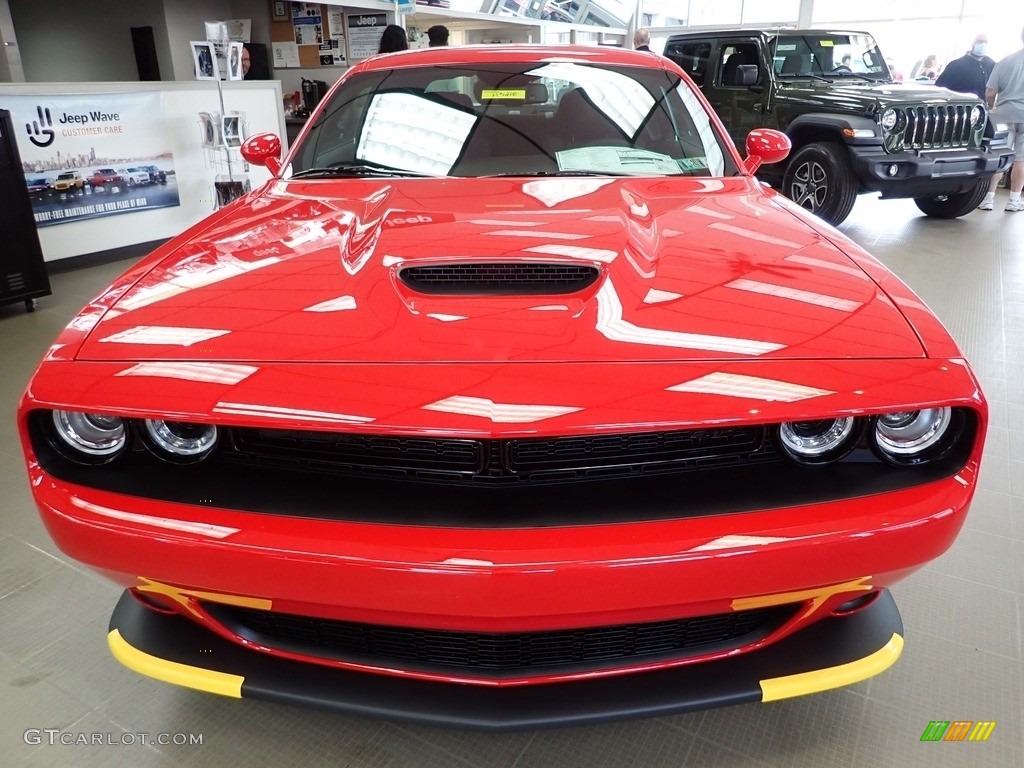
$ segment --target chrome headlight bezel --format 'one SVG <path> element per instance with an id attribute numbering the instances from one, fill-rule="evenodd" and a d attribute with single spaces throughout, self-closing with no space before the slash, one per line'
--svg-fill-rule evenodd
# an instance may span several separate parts
<path id="1" fill-rule="evenodd" d="M 879 119 L 879 123 L 884 133 L 888 133 L 894 130 L 897 126 L 899 122 L 899 113 L 895 108 L 889 107 L 882 112 Z"/>
<path id="2" fill-rule="evenodd" d="M 776 430 L 776 442 L 788 457 L 801 464 L 814 465 L 825 464 L 837 461 L 845 456 L 855 447 L 862 432 L 862 426 L 858 419 L 852 416 L 784 422 L 779 424 Z"/>
<path id="3" fill-rule="evenodd" d="M 146 419 L 141 423 L 145 446 L 158 458 L 175 463 L 193 463 L 201 461 L 209 456 L 219 444 L 220 432 L 217 425 L 159 419 Z"/>
<path id="4" fill-rule="evenodd" d="M 924 463 L 943 456 L 955 441 L 960 431 L 958 424 L 961 418 L 950 406 L 884 413 L 873 417 L 870 432 L 873 449 L 883 460 L 895 465 L 908 465 Z"/>
<path id="5" fill-rule="evenodd" d="M 128 426 L 126 421 L 120 417 L 88 412 L 68 410 L 52 410 L 50 421 L 52 429 L 54 447 L 68 460 L 82 464 L 102 464 L 112 461 L 124 451 L 128 442 Z"/>

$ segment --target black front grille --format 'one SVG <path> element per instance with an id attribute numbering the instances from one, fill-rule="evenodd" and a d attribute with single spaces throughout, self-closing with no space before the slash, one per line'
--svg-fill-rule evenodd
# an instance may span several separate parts
<path id="1" fill-rule="evenodd" d="M 524 484 L 604 478 L 620 478 L 762 462 L 778 458 L 762 426 L 614 435 L 493 440 L 404 437 L 379 437 L 339 433 L 250 428 L 232 429 L 231 448 L 223 455 L 226 460 L 258 467 L 272 467 L 342 475 L 362 475 L 426 481 Z"/>
<path id="2" fill-rule="evenodd" d="M 566 630 L 508 633 L 482 633 L 415 629 L 329 620 L 209 603 L 204 606 L 214 618 L 237 635 L 269 648 L 361 664 L 391 666 L 416 670 L 462 670 L 482 677 L 562 671 L 581 671 L 622 666 L 656 660 L 685 658 L 739 647 L 764 638 L 794 615 L 798 606 L 790 605 L 659 622 Z"/>
<path id="3" fill-rule="evenodd" d="M 933 105 L 902 108 L 906 126 L 904 137 L 904 148 L 909 150 L 918 149 L 935 149 L 968 147 L 974 130 L 969 117 L 975 105 L 970 104 L 937 106 Z"/>
<path id="4" fill-rule="evenodd" d="M 592 285 L 599 277 L 599 269 L 592 265 L 549 263 L 468 263 L 407 267 L 401 269 L 398 274 L 403 283 L 418 292 L 426 294 L 461 295 L 564 294 L 580 291 Z"/>

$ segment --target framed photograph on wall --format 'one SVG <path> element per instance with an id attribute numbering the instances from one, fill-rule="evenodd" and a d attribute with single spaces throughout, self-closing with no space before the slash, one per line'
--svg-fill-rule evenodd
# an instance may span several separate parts
<path id="1" fill-rule="evenodd" d="M 204 80 L 218 80 L 219 76 L 217 64 L 217 56 L 212 44 L 208 41 L 192 41 L 190 44 L 193 56 L 196 75 L 197 79 Z"/>
<path id="2" fill-rule="evenodd" d="M 288 21 L 290 18 L 290 10 L 288 6 L 289 4 L 284 0 L 271 0 L 271 15 L 272 21 Z"/>

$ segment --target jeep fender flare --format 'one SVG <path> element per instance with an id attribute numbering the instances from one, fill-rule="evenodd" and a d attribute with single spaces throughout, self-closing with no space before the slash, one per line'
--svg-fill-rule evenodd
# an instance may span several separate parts
<path id="1" fill-rule="evenodd" d="M 883 142 L 878 124 L 872 119 L 864 117 L 823 113 L 806 113 L 796 117 L 788 124 L 785 131 L 792 141 L 794 150 L 803 145 L 816 141 L 832 141 L 848 145 L 869 146 L 873 145 L 880 146 Z M 851 135 L 858 131 L 865 132 L 870 131 L 870 135 L 858 136 Z"/>

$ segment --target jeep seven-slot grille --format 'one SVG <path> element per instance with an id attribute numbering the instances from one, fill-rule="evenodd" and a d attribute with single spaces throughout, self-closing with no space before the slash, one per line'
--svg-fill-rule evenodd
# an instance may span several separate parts
<path id="1" fill-rule="evenodd" d="M 538 632 L 488 633 L 433 630 L 374 625 L 315 618 L 248 608 L 207 603 L 203 606 L 230 631 L 269 648 L 356 663 L 424 670 L 436 669 L 463 670 L 483 676 L 596 669 L 662 659 L 677 659 L 738 647 L 761 640 L 793 616 L 798 606 L 788 605 L 649 623 Z"/>
<path id="2" fill-rule="evenodd" d="M 459 295 L 561 294 L 577 292 L 592 285 L 599 276 L 599 269 L 592 265 L 523 262 L 525 263 L 467 263 L 406 267 L 399 270 L 399 278 L 409 287 L 421 293 L 430 294 Z"/>
<path id="3" fill-rule="evenodd" d="M 497 482 L 530 483 L 626 477 L 756 463 L 778 458 L 762 426 L 747 426 L 613 435 L 510 439 L 477 439 L 373 436 L 343 433 L 253 428 L 231 429 L 231 448 L 223 453 L 226 460 L 251 466 L 283 468 L 340 475 L 356 475 L 439 482 Z"/>
<path id="4" fill-rule="evenodd" d="M 934 105 L 905 107 L 901 110 L 905 119 L 904 149 L 934 149 L 966 147 L 970 145 L 973 129 L 969 116 L 976 105 L 970 104 L 939 106 Z"/>

